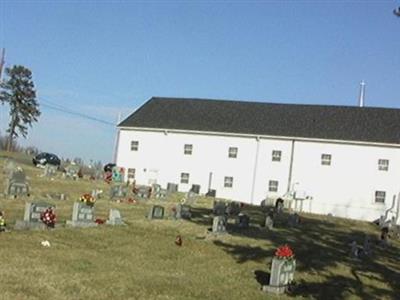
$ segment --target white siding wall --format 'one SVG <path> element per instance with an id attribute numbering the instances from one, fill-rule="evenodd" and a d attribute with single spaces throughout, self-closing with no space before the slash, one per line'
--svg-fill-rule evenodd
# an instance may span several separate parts
<path id="1" fill-rule="evenodd" d="M 136 180 L 138 184 L 149 184 L 149 179 L 156 178 L 158 183 L 165 187 L 168 182 L 179 183 L 179 191 L 188 191 L 193 183 L 201 185 L 201 194 L 208 191 L 209 176 L 212 171 L 212 180 L 211 189 L 217 190 L 217 197 L 257 204 L 267 197 L 277 197 L 287 192 L 289 175 L 292 141 L 286 140 L 259 139 L 253 138 L 181 133 L 131 130 L 121 130 L 118 147 L 117 164 L 126 168 L 136 168 Z M 307 191 L 314 199 L 304 207 L 306 211 L 325 214 L 330 213 L 337 216 L 359 219 L 372 220 L 378 218 L 391 203 L 393 195 L 399 193 L 400 163 L 400 149 L 396 148 L 330 143 L 295 141 L 291 184 L 297 183 L 297 189 Z M 375 193 L 378 189 L 386 192 L 385 204 L 375 203 Z M 389 159 L 389 171 L 378 171 L 378 159 Z M 321 155 L 324 153 L 332 155 L 332 161 L 330 166 L 321 165 Z M 270 180 L 277 180 L 279 184 L 277 193 L 268 192 L 268 184 Z M 279 150 L 283 153 L 280 162 L 272 161 L 272 150 Z M 228 158 L 229 147 L 238 147 L 238 158 Z M 224 188 L 224 176 L 233 177 L 233 188 Z M 190 173 L 189 184 L 180 183 L 180 173 Z M 184 155 L 184 144 L 193 144 L 193 155 Z M 131 140 L 139 141 L 139 151 L 130 151 Z M 258 143 L 258 165 L 254 171 L 257 150 Z"/>
<path id="2" fill-rule="evenodd" d="M 389 208 L 392 203 L 392 197 L 400 191 L 400 150 L 393 148 L 326 143 L 304 142 L 296 142 L 293 169 L 293 183 L 297 182 L 314 197 L 311 203 L 311 212 L 324 214 L 331 213 L 337 216 L 368 220 L 377 219 L 385 208 Z M 375 202 L 375 194 L 376 190 L 386 191 L 386 197 L 385 204 Z M 389 171 L 378 171 L 378 159 L 389 159 Z M 332 154 L 331 166 L 321 165 L 321 153 Z"/>
<path id="3" fill-rule="evenodd" d="M 258 159 L 257 172 L 254 196 L 254 204 L 258 204 L 267 197 L 271 198 L 275 198 L 287 192 L 290 165 L 291 147 L 291 141 L 260 139 L 260 143 Z M 278 192 L 269 192 L 268 189 L 270 180 L 274 180 L 278 181 Z M 272 150 L 278 150 L 282 152 L 281 161 L 272 161 Z"/>
<path id="4" fill-rule="evenodd" d="M 201 193 L 207 193 L 210 173 L 212 173 L 212 180 L 211 189 L 216 189 L 218 197 L 241 201 L 249 201 L 251 191 L 255 152 L 255 139 L 249 139 L 215 136 L 170 133 L 156 132 L 133 131 L 121 130 L 120 140 L 118 148 L 117 164 L 126 168 L 135 168 L 137 184 L 148 184 L 149 170 L 158 170 L 157 182 L 163 186 L 170 182 L 179 183 L 179 191 L 188 191 L 193 183 L 201 185 Z M 180 184 L 180 173 L 190 173 L 189 184 Z M 233 177 L 233 188 L 224 188 L 224 176 Z M 229 147 L 238 147 L 238 153 L 237 158 L 228 158 Z M 193 150 L 192 155 L 184 155 L 184 144 L 193 144 Z M 139 140 L 139 151 L 130 151 L 130 144 L 132 140 Z"/>

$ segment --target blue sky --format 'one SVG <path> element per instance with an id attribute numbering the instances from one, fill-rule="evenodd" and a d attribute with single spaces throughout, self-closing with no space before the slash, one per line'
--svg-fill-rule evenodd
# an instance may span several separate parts
<path id="1" fill-rule="evenodd" d="M 391 11 L 400 5 L 400 1 L 165 1 L 140 2 L 124 1 L 0 1 L 0 47 L 6 47 L 6 65 L 21 64 L 32 70 L 40 103 L 46 101 L 111 122 L 116 122 L 118 113 L 127 116 L 152 96 L 167 96 L 249 100 L 267 102 L 356 105 L 360 80 L 366 80 L 366 105 L 400 108 L 399 94 L 400 78 L 400 20 Z M 26 140 L 20 139 L 23 145 L 34 145 L 43 150 L 53 152 L 63 156 L 110 161 L 114 147 L 115 127 L 55 111 L 43 106 L 39 123 L 33 125 Z M 8 108 L 4 106 L 0 108 L 0 130 L 4 133 L 8 120 Z"/>

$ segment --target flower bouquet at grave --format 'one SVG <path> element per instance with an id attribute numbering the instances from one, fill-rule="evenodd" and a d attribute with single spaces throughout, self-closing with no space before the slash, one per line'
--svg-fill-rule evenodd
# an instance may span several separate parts
<path id="1" fill-rule="evenodd" d="M 50 228 L 54 228 L 56 221 L 56 216 L 51 207 L 50 207 L 45 210 L 45 211 L 41 213 L 40 218 L 40 219 L 46 226 Z"/>
<path id="2" fill-rule="evenodd" d="M 3 231 L 5 231 L 6 225 L 6 223 L 4 217 L 4 213 L 2 212 L 0 212 L 0 232 Z"/>
<path id="3" fill-rule="evenodd" d="M 288 245 L 286 245 L 278 247 L 275 253 L 275 256 L 277 259 L 288 260 L 294 259 L 294 254 L 292 250 Z"/>
<path id="4" fill-rule="evenodd" d="M 90 194 L 86 193 L 82 195 L 79 200 L 89 206 L 94 206 L 94 205 L 96 201 L 96 199 Z"/>

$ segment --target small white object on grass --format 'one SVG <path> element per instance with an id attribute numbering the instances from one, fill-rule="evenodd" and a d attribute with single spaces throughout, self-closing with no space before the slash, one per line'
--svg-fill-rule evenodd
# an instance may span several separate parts
<path id="1" fill-rule="evenodd" d="M 46 240 L 44 241 L 43 242 L 42 240 L 41 245 L 45 247 L 50 247 L 50 242 Z"/>

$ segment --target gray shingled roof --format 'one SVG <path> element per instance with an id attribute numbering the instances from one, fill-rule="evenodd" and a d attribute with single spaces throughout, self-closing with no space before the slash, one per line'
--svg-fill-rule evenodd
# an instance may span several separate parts
<path id="1" fill-rule="evenodd" d="M 308 105 L 298 104 L 283 104 L 252 102 L 202 99 L 168 98 L 153 97 L 118 125 L 122 127 L 136 127 L 207 131 L 217 132 L 276 136 L 313 138 L 334 140 L 375 142 L 400 144 L 400 109 L 348 106 Z"/>

